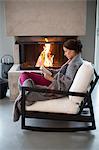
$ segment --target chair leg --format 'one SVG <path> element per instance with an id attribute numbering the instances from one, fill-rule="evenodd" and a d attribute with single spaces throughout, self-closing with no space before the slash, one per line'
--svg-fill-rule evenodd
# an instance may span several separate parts
<path id="1" fill-rule="evenodd" d="M 24 129 L 25 129 L 25 118 L 22 114 L 21 121 L 21 128 Z"/>
<path id="2" fill-rule="evenodd" d="M 90 113 L 92 117 L 92 128 L 95 129 L 96 129 L 95 118 L 94 116 L 94 112 L 93 108 L 91 94 L 89 97 L 89 103 Z"/>

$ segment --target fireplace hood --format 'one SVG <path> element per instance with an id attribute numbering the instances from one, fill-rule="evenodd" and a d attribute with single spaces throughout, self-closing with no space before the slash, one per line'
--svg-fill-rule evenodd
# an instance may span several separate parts
<path id="1" fill-rule="evenodd" d="M 44 36 L 48 35 L 53 36 L 76 36 L 85 35 L 86 33 L 86 0 L 42 0 L 22 1 L 18 1 L 20 0 L 12 1 L 9 0 L 5 2 L 5 7 L 6 23 L 6 27 L 7 35 L 10 36 Z"/>

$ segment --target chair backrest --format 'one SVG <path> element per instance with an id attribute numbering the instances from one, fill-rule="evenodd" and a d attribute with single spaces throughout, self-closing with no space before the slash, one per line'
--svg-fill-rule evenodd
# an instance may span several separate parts
<path id="1" fill-rule="evenodd" d="M 90 105 L 92 111 L 92 105 L 91 98 L 91 94 L 96 84 L 99 79 L 99 77 L 96 72 L 94 68 L 94 78 L 91 82 L 90 84 L 90 88 L 88 92 L 87 91 L 88 97 L 84 98 L 84 102 L 83 100 L 80 106 L 80 109 L 78 113 L 79 114 L 81 114 L 82 110 L 83 112 L 84 106 L 85 108 L 87 104 L 87 106 Z"/>
<path id="2" fill-rule="evenodd" d="M 91 63 L 87 61 L 84 61 L 83 63 L 78 70 L 76 74 L 73 82 L 69 91 L 76 92 L 86 93 L 91 82 L 93 78 L 94 74 L 94 69 Z M 84 98 L 82 97 L 73 96 L 69 96 L 69 99 L 74 102 L 78 102 L 77 103 L 81 104 L 81 103 Z"/>

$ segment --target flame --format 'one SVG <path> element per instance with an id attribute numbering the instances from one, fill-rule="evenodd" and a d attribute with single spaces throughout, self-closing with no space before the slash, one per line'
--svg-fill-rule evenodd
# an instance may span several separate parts
<path id="1" fill-rule="evenodd" d="M 39 67 L 43 65 L 43 66 L 48 67 L 52 67 L 53 65 L 53 63 L 54 55 L 52 55 L 50 50 L 51 46 L 51 44 L 50 43 L 46 43 L 43 48 L 44 48 L 39 57 L 36 64 L 36 67 Z"/>
<path id="2" fill-rule="evenodd" d="M 48 38 L 45 38 L 45 42 L 48 42 Z"/>
<path id="3" fill-rule="evenodd" d="M 53 58 L 50 51 L 50 44 L 46 43 L 48 44 L 45 44 L 44 51 L 45 49 L 45 57 L 44 66 L 47 67 L 52 67 L 53 65 Z"/>

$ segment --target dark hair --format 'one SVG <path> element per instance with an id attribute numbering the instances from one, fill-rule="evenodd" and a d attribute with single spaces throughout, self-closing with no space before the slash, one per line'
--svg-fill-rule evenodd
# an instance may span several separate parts
<path id="1" fill-rule="evenodd" d="M 64 47 L 70 50 L 75 50 L 76 53 L 82 52 L 82 46 L 83 48 L 81 41 L 76 39 L 71 39 L 67 40 L 65 43 L 64 41 L 63 47 Z"/>

